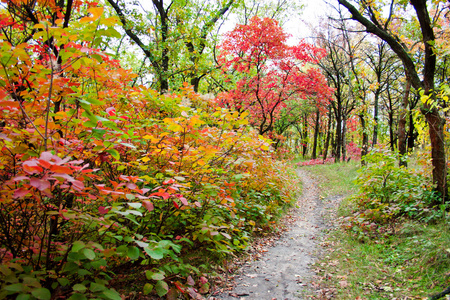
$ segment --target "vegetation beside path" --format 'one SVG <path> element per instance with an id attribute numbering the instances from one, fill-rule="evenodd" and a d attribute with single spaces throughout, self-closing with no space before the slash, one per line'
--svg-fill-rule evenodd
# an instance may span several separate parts
<path id="1" fill-rule="evenodd" d="M 450 236 L 448 214 L 444 206 L 435 203 L 436 198 L 427 186 L 429 179 L 426 172 L 419 165 L 408 168 L 399 168 L 394 158 L 387 152 L 381 150 L 367 157 L 368 166 L 360 169 L 355 162 L 326 165 L 318 165 L 303 167 L 316 174 L 319 180 L 324 198 L 336 195 L 344 195 L 336 216 L 330 215 L 335 224 L 322 243 L 323 251 L 321 260 L 314 265 L 318 276 L 312 284 L 315 291 L 311 293 L 311 299 L 426 299 L 443 291 L 450 285 L 449 271 L 450 261 Z"/>

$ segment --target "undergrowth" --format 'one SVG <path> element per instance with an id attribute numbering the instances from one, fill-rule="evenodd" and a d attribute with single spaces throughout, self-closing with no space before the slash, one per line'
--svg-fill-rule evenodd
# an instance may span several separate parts
<path id="1" fill-rule="evenodd" d="M 320 185 L 325 196 L 340 194 L 342 189 L 356 192 L 342 201 L 335 222 L 335 227 L 322 243 L 324 250 L 322 257 L 315 265 L 316 276 L 312 283 L 316 292 L 310 294 L 310 298 L 315 299 L 421 299 L 438 293 L 450 286 L 450 234 L 448 216 L 445 205 L 439 202 L 439 198 L 434 192 L 427 176 L 417 169 L 398 167 L 396 157 L 389 152 L 381 150 L 367 157 L 368 165 L 360 170 L 357 182 L 349 183 L 349 178 L 355 176 L 349 172 L 347 177 L 337 171 L 345 167 L 338 165 L 322 165 L 307 168 L 325 178 Z M 329 183 L 337 186 L 331 189 Z"/>

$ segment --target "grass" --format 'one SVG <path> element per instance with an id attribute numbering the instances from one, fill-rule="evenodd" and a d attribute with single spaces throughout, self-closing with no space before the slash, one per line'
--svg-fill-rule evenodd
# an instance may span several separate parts
<path id="1" fill-rule="evenodd" d="M 314 174 L 319 183 L 322 196 L 325 197 L 340 195 L 341 196 L 347 196 L 357 191 L 354 182 L 357 176 L 357 171 L 360 166 L 360 162 L 356 161 L 351 161 L 349 162 L 344 162 L 333 164 L 305 166 L 300 167 Z"/>
<path id="2" fill-rule="evenodd" d="M 407 219 L 396 220 L 394 234 L 382 234 L 367 236 L 356 235 L 338 226 L 323 240 L 322 245 L 325 251 L 322 258 L 314 266 L 318 275 L 313 283 L 317 292 L 309 298 L 318 299 L 425 299 L 429 296 L 440 292 L 450 286 L 450 227 L 448 221 L 442 221 L 436 224 L 427 224 Z M 303 167 L 315 174 L 321 183 L 323 196 L 343 195 L 348 196 L 356 192 L 357 188 L 353 182 L 356 177 L 357 165 L 351 162 L 331 165 L 320 165 Z M 341 204 L 338 214 L 341 219 L 351 215 L 353 208 L 352 201 L 347 197 Z"/>

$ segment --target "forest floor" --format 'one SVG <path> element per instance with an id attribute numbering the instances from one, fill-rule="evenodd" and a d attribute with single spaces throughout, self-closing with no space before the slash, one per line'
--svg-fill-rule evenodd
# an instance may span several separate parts
<path id="1" fill-rule="evenodd" d="M 320 242 L 324 231 L 331 226 L 329 215 L 335 213 L 342 197 L 332 196 L 322 199 L 318 186 L 318 182 L 310 172 L 299 168 L 297 172 L 303 183 L 303 191 L 296 205 L 285 218 L 284 222 L 286 230 L 279 235 L 260 239 L 251 246 L 249 258 L 245 261 L 239 260 L 235 261 L 230 269 L 236 269 L 236 271 L 228 277 L 228 287 L 208 299 L 232 300 L 237 299 L 241 300 L 262 299 L 276 300 L 293 299 L 306 299 L 308 295 L 312 295 L 322 292 L 313 290 L 315 286 L 313 281 L 315 274 L 311 267 L 320 254 Z"/>

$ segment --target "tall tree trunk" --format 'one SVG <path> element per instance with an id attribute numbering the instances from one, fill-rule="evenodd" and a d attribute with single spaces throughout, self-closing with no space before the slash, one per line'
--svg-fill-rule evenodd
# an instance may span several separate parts
<path id="1" fill-rule="evenodd" d="M 308 116 L 306 113 L 304 116 L 303 128 L 302 139 L 302 144 L 303 148 L 302 152 L 302 156 L 305 157 L 307 153 L 308 139 L 308 119 L 307 121 Z"/>
<path id="2" fill-rule="evenodd" d="M 342 140 L 341 144 L 342 150 L 342 160 L 345 161 L 346 161 L 347 152 L 346 145 L 346 132 L 347 128 L 346 123 L 346 118 L 343 118 L 342 127 L 342 134 L 341 136 Z"/>
<path id="3" fill-rule="evenodd" d="M 372 145 L 376 145 L 378 143 L 377 138 L 378 140 L 379 114 L 379 103 L 380 89 L 378 88 L 375 93 L 374 102 L 374 118 L 375 124 L 373 130 L 373 136 Z"/>
<path id="4" fill-rule="evenodd" d="M 411 110 L 411 104 L 410 102 L 409 111 L 409 124 L 407 142 L 407 151 L 409 152 L 413 151 L 413 150 L 415 146 L 415 140 L 417 136 L 415 129 L 412 111 Z"/>
<path id="5" fill-rule="evenodd" d="M 332 123 L 332 118 L 331 106 L 329 107 L 328 118 L 327 127 L 327 131 L 324 148 L 323 151 L 323 160 L 325 161 L 327 158 L 331 135 L 332 131 L 333 131 L 331 127 Z"/>
<path id="6" fill-rule="evenodd" d="M 314 139 L 312 153 L 312 159 L 316 159 L 317 157 L 316 150 L 317 152 L 317 146 L 319 131 L 320 127 L 319 129 L 320 114 L 319 109 L 317 109 L 316 114 L 314 133 Z"/>
<path id="7" fill-rule="evenodd" d="M 400 157 L 399 162 L 399 166 L 407 166 L 406 162 L 403 158 L 407 151 L 406 137 L 407 139 L 406 130 L 406 123 L 407 109 L 409 101 L 409 97 L 411 86 L 411 81 L 407 76 L 406 81 L 405 88 L 399 115 L 398 130 L 398 149 Z"/>
<path id="8" fill-rule="evenodd" d="M 368 153 L 369 143 L 369 138 L 367 132 L 365 116 L 362 112 L 359 116 L 362 130 L 362 140 L 361 159 L 361 166 L 365 166 L 366 164 L 365 157 Z"/>
<path id="9" fill-rule="evenodd" d="M 342 141 L 342 123 L 343 121 L 340 112 L 339 112 L 336 117 L 336 125 L 335 144 L 335 163 L 340 162 L 341 157 Z"/>

